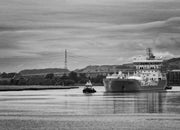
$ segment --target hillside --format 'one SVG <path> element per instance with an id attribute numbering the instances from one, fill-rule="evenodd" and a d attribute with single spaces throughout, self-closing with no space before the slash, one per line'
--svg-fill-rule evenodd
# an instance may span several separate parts
<path id="1" fill-rule="evenodd" d="M 73 70 L 76 72 L 79 73 L 89 73 L 93 72 L 91 73 L 98 72 L 112 72 L 124 69 L 134 69 L 133 65 L 131 62 L 130 64 L 116 65 L 93 65 L 85 67 L 85 68 Z M 67 73 L 70 71 L 66 69 L 56 68 L 47 68 L 45 69 L 31 69 L 23 70 L 19 72 L 22 75 L 45 75 L 50 73 L 59 74 Z M 165 63 L 165 65 L 166 69 L 170 70 L 175 69 L 180 69 L 180 58 L 174 58 L 167 60 Z"/>
<path id="2" fill-rule="evenodd" d="M 56 68 L 47 68 L 45 69 L 29 69 L 23 70 L 19 72 L 21 75 L 45 75 L 51 73 L 57 74 L 60 73 L 60 74 L 64 73 L 68 73 L 70 71 L 66 69 Z"/>
<path id="3" fill-rule="evenodd" d="M 168 70 L 176 69 L 180 69 L 180 58 L 173 58 L 166 61 L 166 66 Z"/>
<path id="4" fill-rule="evenodd" d="M 78 69 L 74 71 L 80 73 L 86 73 L 101 72 L 112 72 L 117 71 L 123 69 L 131 69 L 135 68 L 131 65 L 133 64 L 125 64 L 123 65 L 94 65 L 88 66 L 82 69 Z"/>
<path id="5" fill-rule="evenodd" d="M 94 65 L 88 66 L 82 69 L 78 69 L 74 71 L 76 72 L 82 73 L 97 72 L 112 72 L 125 69 L 134 69 L 133 64 L 131 63 L 127 64 L 117 65 Z M 179 69 L 180 69 L 180 58 L 174 58 L 170 59 L 166 61 L 165 62 L 164 64 L 166 69 L 168 70 Z"/>

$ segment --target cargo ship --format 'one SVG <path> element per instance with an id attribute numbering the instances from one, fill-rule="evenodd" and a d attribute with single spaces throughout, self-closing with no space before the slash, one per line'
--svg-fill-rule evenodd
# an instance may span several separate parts
<path id="1" fill-rule="evenodd" d="M 133 64 L 135 68 L 133 72 L 133 74 L 126 73 L 126 74 L 120 71 L 111 75 L 107 75 L 105 79 L 103 79 L 103 83 L 105 87 L 105 91 L 108 92 L 129 92 L 148 91 L 165 91 L 167 86 L 167 84 L 166 71 L 163 71 L 163 59 L 161 58 L 157 58 L 153 55 L 151 47 L 146 49 L 147 55 L 146 57 L 138 57 L 134 58 L 133 63 Z"/>

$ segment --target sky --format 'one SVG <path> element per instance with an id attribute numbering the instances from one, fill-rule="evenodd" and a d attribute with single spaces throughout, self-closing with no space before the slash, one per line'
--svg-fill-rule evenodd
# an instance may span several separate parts
<path id="1" fill-rule="evenodd" d="M 0 72 L 18 72 L 24 69 L 57 68 L 64 68 L 64 52 L 66 48 L 68 52 L 68 68 L 71 70 L 84 67 L 88 65 L 109 65 L 116 64 L 116 65 L 130 62 L 134 56 L 145 55 L 145 49 L 149 47 L 152 48 L 155 55 L 164 57 L 165 58 L 180 57 L 180 0 L 0 0 Z"/>

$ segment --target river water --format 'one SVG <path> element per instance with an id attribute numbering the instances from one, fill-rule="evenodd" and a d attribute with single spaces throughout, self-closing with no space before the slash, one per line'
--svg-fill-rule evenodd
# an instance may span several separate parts
<path id="1" fill-rule="evenodd" d="M 21 117 L 32 117 L 36 120 L 40 117 L 44 118 L 52 116 L 58 118 L 61 116 L 69 116 L 73 117 L 82 116 L 91 116 L 96 115 L 96 117 L 101 116 L 110 116 L 113 120 L 116 116 L 123 115 L 149 115 L 153 114 L 157 116 L 167 115 L 167 117 L 172 115 L 178 117 L 178 122 L 179 124 L 180 110 L 180 87 L 173 87 L 173 89 L 166 92 L 151 92 L 129 93 L 105 93 L 104 86 L 97 86 L 99 87 L 94 87 L 97 91 L 97 93 L 91 94 L 83 94 L 82 91 L 83 87 L 76 89 L 66 89 L 62 90 L 58 89 L 57 90 L 23 91 L 10 91 L 0 92 L 0 119 L 4 123 L 0 123 L 0 128 L 3 129 L 14 129 L 15 126 L 7 127 L 7 119 L 11 123 L 10 119 L 14 119 L 25 120 Z M 180 127 L 180 126 L 176 126 L 176 128 Z M 84 120 L 89 120 L 88 118 Z M 17 129 L 16 125 L 15 129 Z"/>
<path id="2" fill-rule="evenodd" d="M 0 92 L 0 115 L 9 115 L 14 114 L 21 115 L 30 113 L 33 114 L 39 114 L 37 113 L 45 114 L 56 113 L 66 115 L 84 115 L 91 114 L 89 115 L 96 114 L 108 114 L 141 113 L 175 113 L 180 114 L 180 87 L 173 88 L 173 89 L 166 92 L 151 92 L 129 93 L 105 93 L 104 86 L 95 87 L 98 93 L 90 94 L 83 94 L 82 92 L 83 86 L 78 89 L 53 90 L 29 91 L 20 91 Z"/>

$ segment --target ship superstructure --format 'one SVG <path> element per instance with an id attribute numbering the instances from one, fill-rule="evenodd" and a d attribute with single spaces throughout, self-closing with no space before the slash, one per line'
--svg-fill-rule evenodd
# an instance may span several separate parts
<path id="1" fill-rule="evenodd" d="M 156 58 L 153 54 L 150 48 L 149 48 L 145 51 L 147 51 L 147 57 L 138 57 L 134 58 L 133 63 L 135 67 L 135 69 L 133 75 L 125 74 L 124 74 L 121 72 L 117 73 L 119 74 L 108 75 L 103 81 L 105 87 L 107 92 L 126 92 L 131 91 L 150 90 L 164 90 L 167 84 L 166 75 L 166 73 L 162 71 L 163 62 L 162 58 Z"/>
<path id="2" fill-rule="evenodd" d="M 163 61 L 161 58 L 155 58 L 155 57 L 152 52 L 150 48 L 148 48 L 147 51 L 147 55 L 146 59 L 140 58 L 138 58 L 134 59 L 133 63 L 136 69 L 135 71 L 135 75 L 137 75 L 141 77 L 142 79 L 142 85 L 154 85 L 159 84 L 157 83 L 161 80 L 166 80 L 166 73 L 162 71 Z"/>

